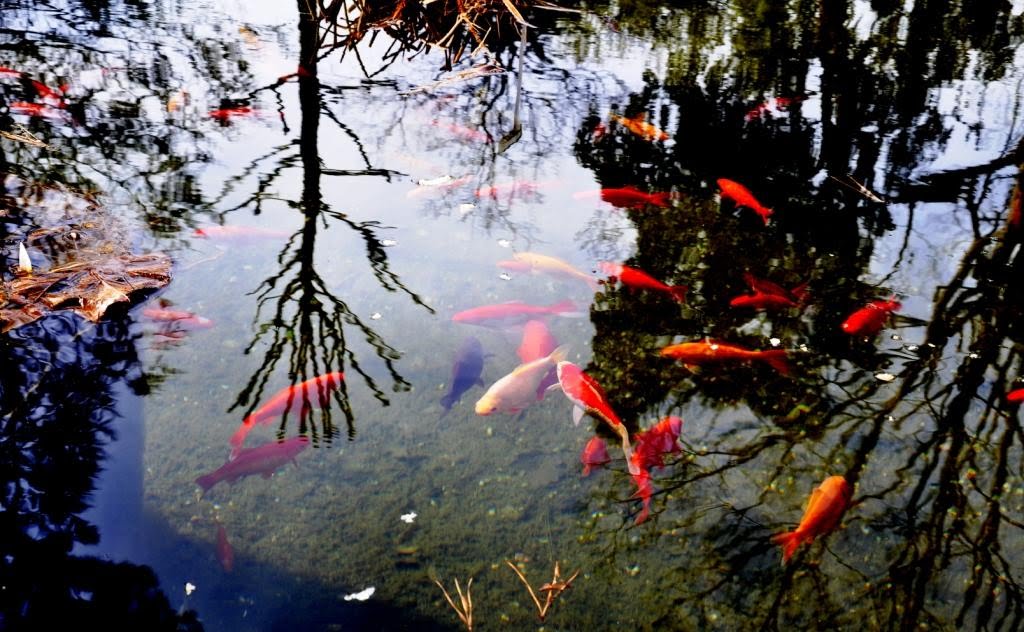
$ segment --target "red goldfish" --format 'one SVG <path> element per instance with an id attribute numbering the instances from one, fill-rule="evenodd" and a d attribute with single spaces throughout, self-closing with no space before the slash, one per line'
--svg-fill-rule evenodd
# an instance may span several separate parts
<path id="1" fill-rule="evenodd" d="M 600 384 L 576 365 L 567 361 L 560 361 L 557 365 L 558 380 L 564 394 L 574 404 L 573 421 L 578 425 L 584 414 L 590 414 L 608 424 L 621 438 L 623 450 L 629 470 L 635 474 L 636 467 L 632 460 L 632 451 L 628 431 L 611 406 L 603 389 Z"/>
<path id="2" fill-rule="evenodd" d="M 162 322 L 171 322 L 193 328 L 208 328 L 213 326 L 213 321 L 188 311 L 173 310 L 164 306 L 154 306 L 146 308 L 142 312 L 143 315 L 152 320 Z"/>
<path id="3" fill-rule="evenodd" d="M 772 294 L 757 293 L 750 295 L 743 295 L 735 297 L 730 300 L 730 306 L 735 307 L 748 307 L 759 310 L 776 309 L 782 309 L 796 306 L 796 304 L 785 297 Z"/>
<path id="4" fill-rule="evenodd" d="M 789 373 L 789 367 L 786 361 L 787 350 L 751 350 L 738 346 L 716 341 L 702 341 L 676 344 L 667 346 L 661 350 L 660 355 L 682 361 L 688 365 L 698 365 L 706 362 L 725 361 L 752 361 L 757 360 L 764 361 L 784 375 Z"/>
<path id="5" fill-rule="evenodd" d="M 682 285 L 670 286 L 657 280 L 641 270 L 613 262 L 600 262 L 599 265 L 603 272 L 614 279 L 618 279 L 625 287 L 659 291 L 664 292 L 677 302 L 684 303 L 688 286 Z"/>
<path id="6" fill-rule="evenodd" d="M 793 531 L 774 535 L 771 539 L 773 543 L 783 545 L 783 565 L 787 562 L 801 544 L 811 542 L 817 537 L 829 533 L 835 528 L 850 502 L 852 492 L 845 478 L 837 475 L 826 478 L 812 493 L 807 507 L 797 528 Z"/>
<path id="7" fill-rule="evenodd" d="M 507 375 L 495 382 L 477 402 L 474 411 L 479 415 L 486 416 L 496 412 L 517 413 L 536 401 L 543 399 L 543 391 L 539 391 L 538 387 L 544 378 L 557 363 L 563 360 L 567 353 L 567 347 L 562 346 L 555 349 L 548 355 L 520 365 Z"/>
<path id="8" fill-rule="evenodd" d="M 573 199 L 582 199 L 599 196 L 605 202 L 619 208 L 639 209 L 649 205 L 664 208 L 668 208 L 673 195 L 671 192 L 646 193 L 632 186 L 628 186 L 620 188 L 606 188 L 590 191 L 581 191 L 573 194 Z"/>
<path id="9" fill-rule="evenodd" d="M 270 423 L 279 416 L 295 407 L 299 408 L 301 416 L 314 406 L 323 408 L 329 405 L 331 393 L 341 387 L 345 375 L 341 372 L 331 372 L 285 388 L 274 395 L 268 402 L 246 417 L 230 439 L 233 455 L 237 454 L 247 435 L 257 423 L 265 425 Z"/>
<path id="10" fill-rule="evenodd" d="M 217 469 L 196 479 L 196 483 L 202 487 L 204 493 L 221 481 L 233 483 L 239 479 L 256 474 L 268 479 L 278 469 L 289 462 L 295 463 L 295 457 L 309 445 L 308 437 L 294 437 L 281 442 L 274 441 L 252 448 L 241 450 L 234 459 L 228 461 Z"/>
<path id="11" fill-rule="evenodd" d="M 858 335 L 873 336 L 881 330 L 891 313 L 901 308 L 901 304 L 892 297 L 888 300 L 882 301 L 874 301 L 852 313 L 841 325 L 842 330 L 851 335 Z"/>
<path id="12" fill-rule="evenodd" d="M 716 180 L 721 190 L 721 194 L 723 198 L 731 199 L 737 207 L 745 207 L 749 208 L 758 214 L 762 219 L 766 226 L 769 222 L 769 218 L 773 213 L 772 209 L 767 208 L 762 205 L 745 186 L 734 181 L 723 178 Z"/>
<path id="13" fill-rule="evenodd" d="M 610 114 L 610 120 L 618 123 L 634 134 L 648 141 L 665 141 L 671 138 L 669 134 L 650 123 L 646 121 L 646 114 L 641 113 L 633 117 L 629 118 L 614 114 Z"/>
<path id="14" fill-rule="evenodd" d="M 57 107 L 63 107 L 63 95 L 62 93 L 52 89 L 40 82 L 35 80 L 29 80 L 41 99 Z"/>
<path id="15" fill-rule="evenodd" d="M 650 428 L 635 435 L 634 454 L 643 468 L 664 466 L 664 454 L 679 453 L 682 449 L 678 442 L 683 422 L 681 418 L 674 416 L 667 416 Z"/>
<path id="16" fill-rule="evenodd" d="M 513 253 L 513 260 L 498 261 L 497 266 L 501 268 L 514 271 L 534 273 L 543 273 L 556 277 L 582 281 L 593 289 L 597 289 L 597 282 L 589 275 L 579 270 L 567 262 L 556 257 L 530 252 Z"/>
<path id="17" fill-rule="evenodd" d="M 783 112 L 792 105 L 806 98 L 802 96 L 795 96 L 793 97 L 772 97 L 757 104 L 746 113 L 745 118 L 748 122 L 756 118 L 760 118 L 765 114 L 771 114 Z"/>
<path id="18" fill-rule="evenodd" d="M 584 467 L 581 475 L 588 476 L 592 468 L 600 466 L 610 462 L 610 458 L 608 454 L 605 442 L 600 436 L 594 436 L 588 442 L 584 448 L 580 456 L 580 460 Z"/>
<path id="19" fill-rule="evenodd" d="M 578 315 L 577 307 L 573 301 L 567 299 L 548 306 L 529 305 L 521 301 L 512 301 L 504 303 L 480 306 L 456 313 L 451 319 L 455 322 L 491 327 L 515 326 L 540 316 L 550 315 L 573 316 Z"/>
<path id="20" fill-rule="evenodd" d="M 630 470 L 634 482 L 637 486 L 637 490 L 632 497 L 640 499 L 642 504 L 641 510 L 637 515 L 635 519 L 635 524 L 639 524 L 645 521 L 649 515 L 651 498 L 653 494 L 653 487 L 650 481 L 650 474 L 648 469 L 643 466 L 641 457 L 638 453 L 634 453 L 628 462 L 630 466 Z"/>
<path id="21" fill-rule="evenodd" d="M 1018 388 L 1007 393 L 1006 398 L 1008 402 L 1018 403 L 1024 401 L 1024 388 Z"/>
<path id="22" fill-rule="evenodd" d="M 255 115 L 259 111 L 248 106 L 238 106 L 234 107 L 230 107 L 215 109 L 208 112 L 209 116 L 225 124 L 229 123 L 233 118 L 241 118 Z"/>
<path id="23" fill-rule="evenodd" d="M 224 571 L 229 573 L 233 570 L 234 558 L 234 551 L 227 537 L 226 531 L 222 524 L 217 523 L 216 550 L 217 558 L 221 565 Z"/>
<path id="24" fill-rule="evenodd" d="M 743 275 L 744 280 L 755 293 L 760 293 L 778 296 L 785 298 L 794 304 L 796 304 L 805 299 L 807 292 L 807 284 L 806 282 L 794 287 L 792 290 L 787 290 L 779 285 L 768 280 L 758 278 L 746 271 Z"/>
<path id="25" fill-rule="evenodd" d="M 12 113 L 20 114 L 35 117 L 47 118 L 53 120 L 65 121 L 69 118 L 65 111 L 51 105 L 19 101 L 9 103 L 9 108 Z"/>

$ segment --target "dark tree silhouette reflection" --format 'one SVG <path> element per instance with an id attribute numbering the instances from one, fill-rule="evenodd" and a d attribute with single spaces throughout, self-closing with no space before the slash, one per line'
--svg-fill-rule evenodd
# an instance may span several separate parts
<path id="1" fill-rule="evenodd" d="M 597 295 L 591 314 L 596 330 L 590 371 L 601 381 L 628 424 L 645 425 L 662 414 L 682 414 L 689 452 L 656 476 L 652 526 L 592 517 L 584 535 L 615 566 L 646 548 L 681 562 L 690 581 L 666 583 L 654 625 L 691 630 L 708 625 L 768 629 L 914 629 L 923 626 L 1013 630 L 1024 618 L 1020 538 L 1024 440 L 1017 407 L 1004 401 L 1022 369 L 1019 222 L 1019 135 L 999 121 L 977 123 L 969 141 L 990 150 L 985 134 L 1007 136 L 1000 158 L 920 177 L 930 161 L 954 145 L 950 127 L 971 115 L 939 108 L 933 92 L 943 86 L 958 99 L 961 80 L 1006 76 L 1005 33 L 1020 21 L 1003 4 L 973 18 L 946 4 L 915 3 L 909 13 L 894 5 L 874 2 L 871 16 L 846 1 L 772 9 L 758 4 L 737 6 L 730 18 L 695 5 L 659 16 L 692 36 L 667 45 L 671 62 L 663 82 L 648 74 L 644 88 L 610 108 L 628 116 L 640 112 L 673 132 L 674 144 L 650 144 L 620 127 L 600 136 L 581 126 L 575 147 L 580 163 L 592 169 L 603 186 L 673 192 L 673 207 L 624 210 L 637 230 L 637 252 L 626 263 L 692 288 L 687 308 L 611 287 Z M 782 571 L 771 535 L 792 527 L 813 487 L 830 474 L 842 474 L 857 489 L 842 530 L 799 553 Z M 794 374 L 784 377 L 765 367 L 704 367 L 696 374 L 653 357 L 671 339 L 693 340 L 708 336 L 762 349 L 773 343 L 793 350 Z M 838 329 L 845 316 L 868 301 L 901 293 L 917 305 L 932 303 L 925 319 L 900 316 L 881 340 L 852 337 Z M 745 292 L 744 271 L 789 287 L 809 281 L 807 308 L 761 314 L 729 308 L 729 298 Z M 778 212 L 769 228 L 714 198 L 720 176 L 744 182 Z M 941 225 L 927 214 L 934 203 L 945 203 L 970 240 L 934 253 L 921 252 L 920 234 L 932 235 Z M 944 257 L 947 249 L 957 264 L 951 273 L 908 281 L 905 269 L 924 256 Z M 601 508 L 625 500 L 636 489 L 622 474 L 592 501 Z M 889 271 L 871 268 L 880 243 L 897 246 Z M 709 52 L 732 27 L 731 56 L 708 64 Z M 641 28 L 644 16 L 620 13 L 623 30 Z M 768 116 L 753 107 L 770 99 L 779 110 Z M 915 297 L 911 286 L 936 289 L 934 296 Z M 763 31 L 740 27 L 736 20 L 769 25 Z M 817 55 L 822 67 L 812 73 L 805 55 Z M 805 108 L 809 98 L 820 104 L 820 118 Z"/>
<path id="2" fill-rule="evenodd" d="M 305 10 L 305 3 L 300 0 L 300 67 L 305 69 L 298 77 L 301 113 L 300 136 L 297 144 L 278 148 L 275 157 L 281 166 L 261 176 L 258 190 L 243 203 L 220 216 L 252 206 L 257 213 L 265 192 L 289 166 L 301 166 L 303 186 L 301 199 L 286 203 L 304 215 L 303 227 L 290 238 L 277 259 L 281 270 L 265 280 L 255 292 L 258 298 L 257 332 L 245 353 L 250 353 L 261 344 L 269 342 L 262 364 L 239 395 L 231 409 L 246 406 L 247 415 L 259 405 L 265 387 L 280 360 L 286 357 L 290 382 L 296 384 L 325 373 L 350 369 L 358 373 L 382 405 L 390 404 L 387 395 L 370 374 L 362 368 L 355 353 L 346 342 L 345 326 L 354 328 L 376 352 L 387 368 L 395 391 L 409 390 L 410 385 L 399 373 L 395 364 L 401 354 L 386 342 L 341 299 L 334 295 L 313 264 L 318 227 L 335 222 L 358 232 L 366 245 L 368 259 L 376 279 L 386 291 L 406 293 L 415 304 L 434 312 L 390 270 L 384 246 L 376 236 L 377 222 L 355 222 L 341 212 L 330 209 L 324 201 L 320 190 L 322 177 L 369 176 L 391 178 L 390 170 L 373 168 L 364 151 L 365 168 L 350 170 L 324 169 L 318 147 L 318 135 L 321 116 L 326 113 L 322 103 L 316 69 L 317 24 Z M 295 402 L 295 407 L 310 410 L 307 415 L 299 415 L 297 432 L 329 443 L 336 433 L 330 406 L 320 407 L 319 426 L 313 416 L 311 402 Z M 345 418 L 350 439 L 355 434 L 354 415 L 348 400 L 347 387 L 343 382 L 333 395 Z M 284 434 L 289 420 L 287 411 L 280 423 L 280 434 Z M 332 118 L 358 144 L 359 138 Z"/>

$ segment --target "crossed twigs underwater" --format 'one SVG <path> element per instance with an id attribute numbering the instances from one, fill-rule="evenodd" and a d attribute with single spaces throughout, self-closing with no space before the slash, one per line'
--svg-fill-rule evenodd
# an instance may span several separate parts
<path id="1" fill-rule="evenodd" d="M 564 581 L 560 579 L 560 569 L 557 560 L 554 565 L 553 577 L 551 581 L 541 586 L 537 591 L 545 593 L 545 600 L 543 605 L 542 605 L 535 592 L 521 571 L 510 561 L 506 560 L 506 564 L 513 570 L 526 587 L 538 610 L 539 619 L 543 622 L 548 611 L 554 601 L 559 595 L 570 587 L 572 582 L 578 575 L 580 570 L 575 571 L 569 578 Z"/>

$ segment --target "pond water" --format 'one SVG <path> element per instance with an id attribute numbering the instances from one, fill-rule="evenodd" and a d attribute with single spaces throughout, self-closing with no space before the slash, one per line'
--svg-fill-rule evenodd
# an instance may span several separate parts
<path id="1" fill-rule="evenodd" d="M 455 72 L 487 62 L 508 70 L 455 81 L 438 49 L 388 58 L 388 35 L 308 63 L 318 37 L 299 17 L 304 4 L 254 7 L 242 0 L 36 3 L 0 1 L 0 170 L 3 174 L 4 298 L 10 309 L 22 242 L 37 274 L 76 260 L 79 250 L 167 254 L 172 280 L 158 291 L 135 288 L 96 322 L 60 308 L 2 335 L 0 629 L 43 629 L 70 615 L 108 627 L 228 630 L 463 629 L 435 580 L 452 592 L 472 578 L 473 626 L 488 629 L 1020 629 L 1024 616 L 1024 494 L 1017 389 L 1023 387 L 1020 199 L 1024 92 L 1024 2 L 590 3 L 579 12 L 533 10 L 525 49 L 514 38 L 457 62 Z M 558 359 L 577 365 L 599 384 L 622 426 L 593 412 L 574 424 L 570 364 L 550 375 Z M 572 584 L 555 596 L 544 621 L 510 561 L 538 591 L 556 569 Z M 800 525 L 807 538 L 785 563 L 777 536 Z M 833 495 L 807 509 L 812 492 L 827 479 Z M 674 358 L 663 348 L 689 342 L 698 355 Z M 662 419 L 680 417 L 677 443 Z M 620 444 L 625 427 L 634 458 L 630 465 Z M 608 463 L 592 447 L 593 436 L 606 442 Z"/>

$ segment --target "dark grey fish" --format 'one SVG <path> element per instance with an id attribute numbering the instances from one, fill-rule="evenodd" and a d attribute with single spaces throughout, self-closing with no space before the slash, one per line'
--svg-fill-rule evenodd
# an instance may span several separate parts
<path id="1" fill-rule="evenodd" d="M 462 395 L 475 385 L 485 386 L 481 376 L 484 360 L 484 356 L 481 344 L 475 337 L 470 336 L 465 339 L 457 352 L 452 369 L 449 391 L 439 400 L 445 411 L 442 416 L 448 412 L 454 404 L 458 402 Z"/>

